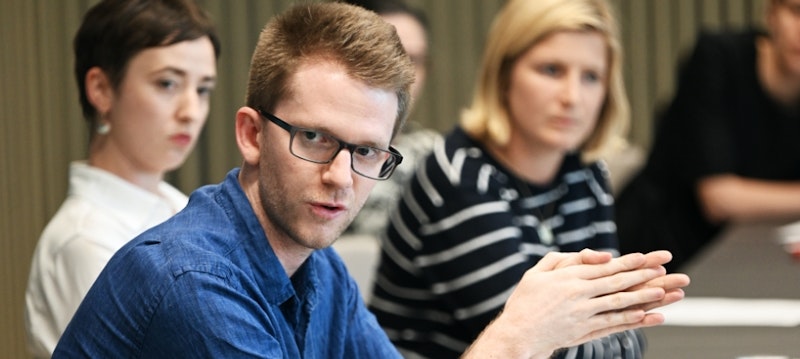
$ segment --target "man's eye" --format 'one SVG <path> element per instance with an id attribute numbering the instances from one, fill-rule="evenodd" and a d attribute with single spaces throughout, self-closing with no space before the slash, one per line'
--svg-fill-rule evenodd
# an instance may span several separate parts
<path id="1" fill-rule="evenodd" d="M 308 130 L 300 131 L 300 135 L 302 136 L 303 142 L 319 146 L 323 146 L 330 147 L 338 145 L 338 141 L 335 139 L 323 133 Z"/>
<path id="2" fill-rule="evenodd" d="M 305 140 L 311 141 L 315 141 L 319 140 L 322 136 L 318 133 L 313 131 L 303 131 L 302 133 Z"/>
<path id="3" fill-rule="evenodd" d="M 375 156 L 377 151 L 374 149 L 370 147 L 357 147 L 355 150 L 356 154 L 362 157 L 373 157 Z"/>

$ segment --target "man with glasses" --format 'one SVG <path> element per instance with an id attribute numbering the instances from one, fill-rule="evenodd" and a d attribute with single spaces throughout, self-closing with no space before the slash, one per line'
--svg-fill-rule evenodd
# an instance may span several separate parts
<path id="1" fill-rule="evenodd" d="M 370 146 L 349 144 L 333 136 L 317 130 L 296 127 L 291 125 L 274 115 L 259 109 L 260 114 L 264 117 L 290 133 L 290 153 L 297 157 L 314 163 L 325 164 L 332 162 L 343 148 L 351 152 L 351 167 L 354 172 L 368 178 L 376 180 L 387 180 L 392 174 L 396 166 L 400 164 L 403 158 L 401 154 L 391 146 L 386 150 Z"/>
<path id="2" fill-rule="evenodd" d="M 269 23 L 261 35 L 253 56 L 245 107 L 237 110 L 235 128 L 237 143 L 244 160 L 241 169 L 233 169 L 222 183 L 197 189 L 184 211 L 133 240 L 113 257 L 84 300 L 61 339 L 53 357 L 234 358 L 396 358 L 400 356 L 364 304 L 356 286 L 338 255 L 329 247 L 355 216 L 375 183 L 390 176 L 403 157 L 389 146 L 407 114 L 413 67 L 391 26 L 369 11 L 339 3 L 320 3 L 295 6 Z M 662 266 L 670 257 L 662 252 L 611 259 L 607 254 L 588 252 L 549 255 L 527 273 L 502 315 L 484 332 L 468 355 L 484 357 L 489 353 L 509 358 L 543 356 L 563 346 L 627 329 L 659 324 L 664 318 L 645 311 L 679 300 L 688 279 L 679 275 L 665 276 Z M 547 315 L 525 318 L 536 307 L 548 307 Z M 570 300 L 553 302 L 554 291 Z"/>

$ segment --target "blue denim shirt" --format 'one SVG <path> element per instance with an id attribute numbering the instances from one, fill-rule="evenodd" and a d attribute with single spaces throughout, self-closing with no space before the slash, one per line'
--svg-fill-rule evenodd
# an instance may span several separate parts
<path id="1" fill-rule="evenodd" d="M 239 169 L 233 169 L 221 184 L 202 187 L 193 193 L 186 208 L 169 220 L 144 233 L 120 249 L 109 262 L 83 301 L 59 342 L 52 358 L 178 358 L 396 358 L 400 356 L 364 304 L 355 283 L 337 254 L 330 248 L 315 251 L 292 277 L 288 277 L 273 251 L 237 179 Z"/>

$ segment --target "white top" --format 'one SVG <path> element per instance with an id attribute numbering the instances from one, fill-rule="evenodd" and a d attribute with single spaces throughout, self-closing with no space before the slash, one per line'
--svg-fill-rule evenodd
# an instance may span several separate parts
<path id="1" fill-rule="evenodd" d="M 60 337 L 83 298 L 107 262 L 118 249 L 145 230 L 166 220 L 186 205 L 189 199 L 178 190 L 165 182 L 159 183 L 160 196 L 136 186 L 109 172 L 93 167 L 82 161 L 71 163 L 67 198 L 42 233 L 34 253 L 25 298 L 25 317 L 29 348 L 36 358 L 50 358 Z"/>

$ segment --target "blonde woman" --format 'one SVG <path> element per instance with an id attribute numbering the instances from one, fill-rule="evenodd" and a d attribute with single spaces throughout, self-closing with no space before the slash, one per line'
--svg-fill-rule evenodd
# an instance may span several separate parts
<path id="1" fill-rule="evenodd" d="M 459 125 L 438 144 L 410 183 L 389 226 L 370 306 L 391 339 L 406 355 L 439 358 L 458 357 L 492 319 L 496 317 L 524 273 L 551 251 L 571 252 L 589 248 L 619 255 L 608 175 L 600 156 L 621 143 L 628 123 L 628 104 L 622 81 L 620 48 L 617 26 L 607 3 L 602 0 L 511 0 L 497 15 L 488 37 L 472 104 L 463 114 Z M 641 332 L 627 331 L 564 350 L 561 354 L 567 357 L 641 357 L 644 344 Z"/>

